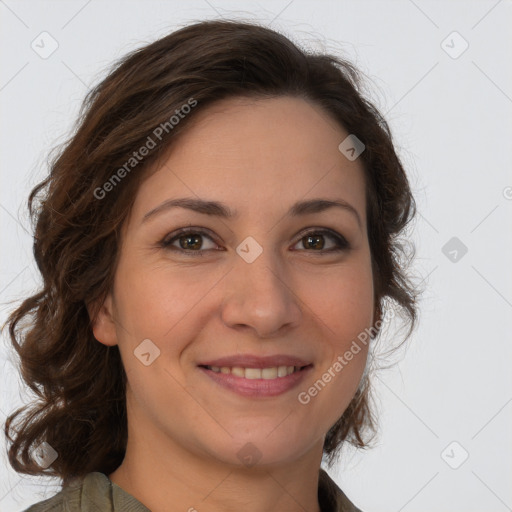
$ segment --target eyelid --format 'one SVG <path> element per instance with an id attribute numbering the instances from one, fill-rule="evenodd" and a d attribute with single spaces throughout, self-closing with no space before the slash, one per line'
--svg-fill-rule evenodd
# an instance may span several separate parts
<path id="1" fill-rule="evenodd" d="M 331 237 L 335 242 L 335 247 L 330 249 L 314 250 L 301 249 L 300 252 L 306 252 L 320 255 L 324 254 L 335 253 L 346 251 L 352 247 L 345 236 L 330 228 L 311 226 L 303 229 L 297 236 L 297 240 L 293 244 L 293 246 L 297 245 L 303 238 L 309 235 L 318 235 Z M 216 237 L 209 229 L 200 227 L 188 226 L 176 230 L 166 235 L 158 244 L 165 249 L 188 255 L 197 255 L 202 256 L 206 252 L 219 249 L 208 249 L 190 250 L 174 247 L 171 244 L 181 236 L 189 234 L 195 234 L 208 238 L 217 245 Z"/>
<path id="2" fill-rule="evenodd" d="M 337 253 L 351 249 L 351 245 L 344 235 L 332 229 L 324 227 L 313 227 L 315 226 L 306 228 L 299 233 L 297 241 L 292 245 L 295 245 L 301 241 L 305 237 L 309 235 L 315 235 L 328 236 L 335 240 L 336 246 L 333 248 L 319 251 L 302 249 L 301 252 L 315 253 L 319 255 Z"/>

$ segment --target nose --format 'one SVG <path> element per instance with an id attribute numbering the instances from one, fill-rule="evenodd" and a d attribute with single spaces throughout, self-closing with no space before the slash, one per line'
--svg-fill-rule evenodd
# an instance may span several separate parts
<path id="1" fill-rule="evenodd" d="M 271 251 L 266 249 L 253 261 L 249 263 L 239 256 L 235 261 L 233 268 L 226 278 L 225 291 L 221 314 L 223 322 L 229 327 L 239 330 L 254 330 L 253 335 L 262 338 L 270 338 L 299 325 L 302 314 L 299 299 L 293 289 L 292 280 L 283 265 Z"/>

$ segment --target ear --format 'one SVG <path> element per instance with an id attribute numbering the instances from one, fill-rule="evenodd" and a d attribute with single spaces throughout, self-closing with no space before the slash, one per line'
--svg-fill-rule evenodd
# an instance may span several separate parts
<path id="1" fill-rule="evenodd" d="M 118 345 L 116 327 L 113 314 L 113 302 L 112 295 L 110 291 L 102 303 L 96 302 L 90 303 L 86 306 L 91 320 L 91 327 L 95 338 L 101 343 L 108 346 Z"/>

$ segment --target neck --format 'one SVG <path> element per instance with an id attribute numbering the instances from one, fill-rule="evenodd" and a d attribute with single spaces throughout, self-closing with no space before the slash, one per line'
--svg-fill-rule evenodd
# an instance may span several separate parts
<path id="1" fill-rule="evenodd" d="M 310 450 L 298 457 L 281 464 L 247 467 L 225 463 L 205 454 L 195 453 L 147 424 L 138 421 L 130 423 L 137 426 L 136 430 L 129 432 L 126 453 L 122 464 L 109 476 L 110 480 L 130 494 L 153 512 L 169 511 L 169 504 L 173 503 L 173 509 L 192 512 L 206 509 L 211 512 L 237 512 L 241 510 L 248 512 L 259 512 L 263 510 L 273 510 L 285 512 L 320 512 L 318 500 L 318 482 L 323 443 L 321 438 Z"/>

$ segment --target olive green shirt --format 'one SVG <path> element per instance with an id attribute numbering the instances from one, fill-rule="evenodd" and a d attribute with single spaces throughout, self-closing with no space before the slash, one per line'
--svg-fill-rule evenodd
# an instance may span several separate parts
<path id="1" fill-rule="evenodd" d="M 116 484 L 110 481 L 105 474 L 98 472 L 90 472 L 78 484 L 67 486 L 54 496 L 31 506 L 23 512 L 150 512 L 150 510 Z M 355 507 L 343 492 L 322 468 L 320 470 L 318 496 L 321 512 L 362 512 L 359 508 Z"/>

